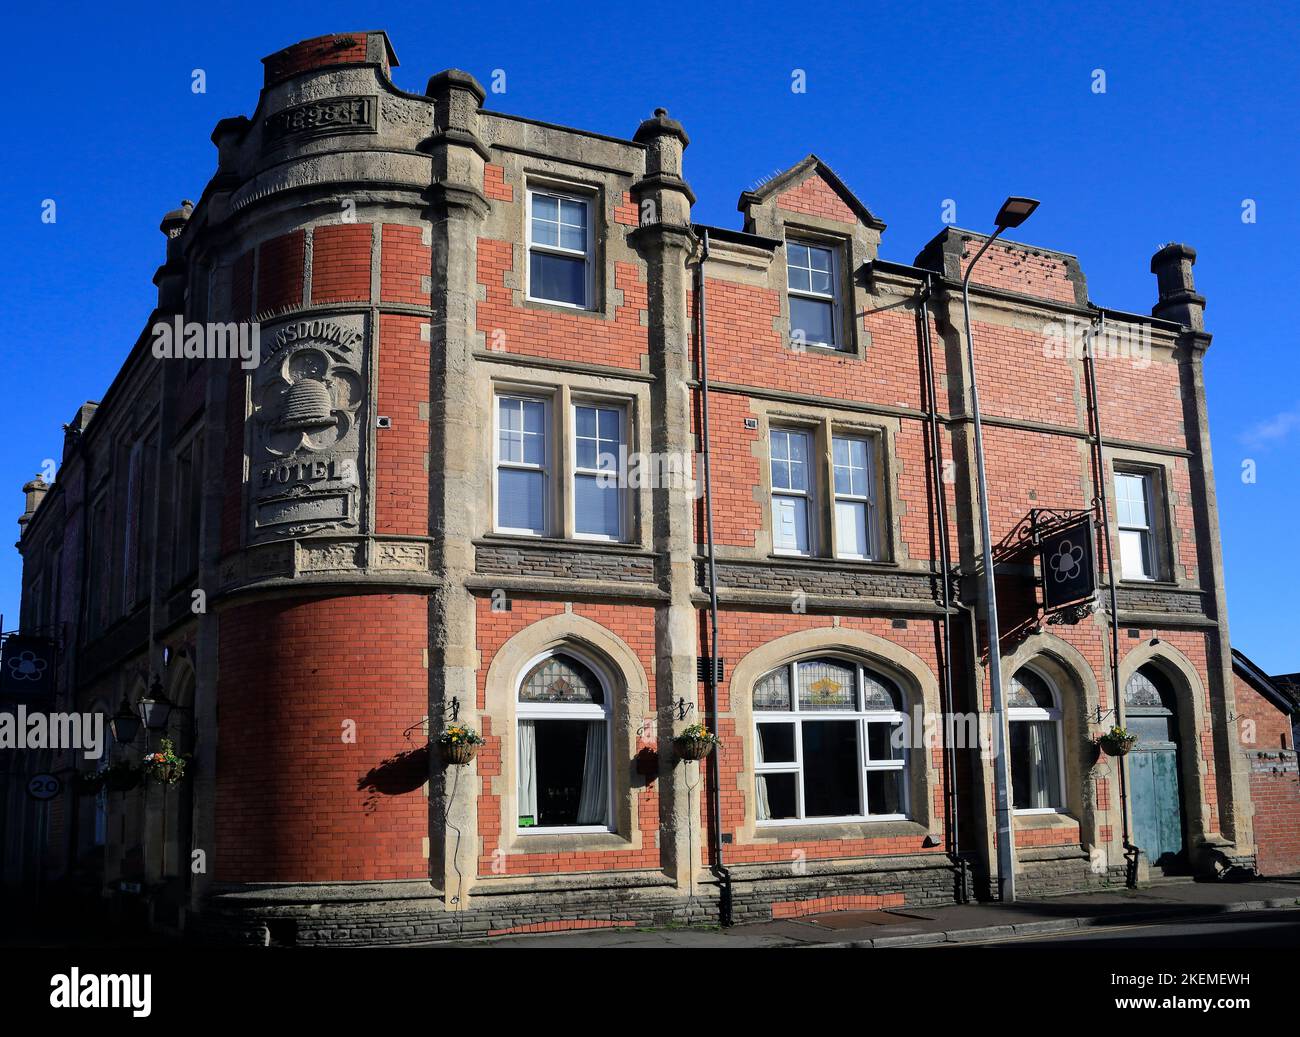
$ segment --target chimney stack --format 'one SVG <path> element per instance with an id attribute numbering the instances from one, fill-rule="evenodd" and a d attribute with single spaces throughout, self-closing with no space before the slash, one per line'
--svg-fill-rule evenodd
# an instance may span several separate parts
<path id="1" fill-rule="evenodd" d="M 164 312 L 183 313 L 186 283 L 185 266 L 181 250 L 180 236 L 189 220 L 193 210 L 193 201 L 183 200 L 179 208 L 169 211 L 161 220 L 159 229 L 167 239 L 165 262 L 156 272 L 153 280 L 158 289 L 158 308 Z"/>
<path id="2" fill-rule="evenodd" d="M 1171 243 L 1157 251 L 1151 261 L 1151 270 L 1157 277 L 1159 298 L 1152 310 L 1152 316 L 1185 325 L 1196 331 L 1204 331 L 1203 317 L 1206 301 L 1204 297 L 1196 293 L 1192 268 L 1196 259 L 1196 251 L 1188 245 Z"/>
<path id="3" fill-rule="evenodd" d="M 44 480 L 42 476 L 38 474 L 34 479 L 23 485 L 22 489 L 25 495 L 25 511 L 17 520 L 20 527 L 20 536 L 31 519 L 50 487 Z"/>

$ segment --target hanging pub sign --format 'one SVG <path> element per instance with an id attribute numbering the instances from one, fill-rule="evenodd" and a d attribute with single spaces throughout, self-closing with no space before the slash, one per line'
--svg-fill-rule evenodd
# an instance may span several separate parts
<path id="1" fill-rule="evenodd" d="M 0 659 L 0 696 L 23 700 L 28 700 L 52 697 L 55 690 L 55 642 L 48 638 L 17 634 L 12 634 L 5 638 Z"/>
<path id="2" fill-rule="evenodd" d="M 1043 534 L 1039 538 L 1039 557 L 1042 576 L 1045 611 L 1050 612 L 1093 598 L 1098 590 L 1094 548 L 1095 538 L 1092 518 L 1090 514 L 1085 519 Z"/>

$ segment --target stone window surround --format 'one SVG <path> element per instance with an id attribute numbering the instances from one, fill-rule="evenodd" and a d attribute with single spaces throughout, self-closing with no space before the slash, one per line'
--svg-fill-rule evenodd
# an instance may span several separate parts
<path id="1" fill-rule="evenodd" d="M 1014 831 L 1071 829 L 1077 827 L 1081 844 L 1085 847 L 1101 845 L 1099 831 L 1101 825 L 1110 823 L 1096 807 L 1091 772 L 1090 726 L 1101 701 L 1094 674 L 1086 661 L 1073 646 L 1054 635 L 1045 632 L 1028 637 L 1012 654 L 1003 653 L 1002 667 L 1005 680 L 1027 665 L 1048 680 L 1057 697 L 1061 738 L 1059 748 L 1063 773 L 1062 804 L 1057 811 L 1029 812 L 1012 811 Z M 983 760 L 986 789 L 994 788 L 993 760 Z M 1002 738 L 1009 748 L 1009 721 L 1004 713 Z M 1118 811 L 1118 787 L 1112 789 L 1112 811 Z M 1017 855 L 1024 860 L 1026 847 L 1017 845 Z"/>
<path id="2" fill-rule="evenodd" d="M 485 714 L 491 718 L 492 730 L 502 738 L 499 775 L 483 778 L 484 792 L 496 795 L 500 801 L 498 846 L 508 854 L 603 853 L 636 851 L 643 848 L 639 816 L 641 788 L 634 783 L 638 727 L 653 714 L 649 695 L 653 674 L 648 675 L 634 651 L 621 638 L 598 623 L 566 608 L 566 612 L 536 621 L 511 636 L 495 653 L 485 678 Z M 613 811 L 608 832 L 587 832 L 532 834 L 517 828 L 517 751 L 513 745 L 517 730 L 518 686 L 530 662 L 543 655 L 569 651 L 585 661 L 597 663 L 612 689 L 608 723 L 611 749 L 609 778 Z"/>
<path id="3" fill-rule="evenodd" d="M 789 678 L 792 670 L 798 671 L 798 664 L 828 662 L 853 668 L 854 700 L 851 709 L 820 709 L 799 706 L 801 691 L 798 679 L 787 679 L 791 703 L 787 709 L 754 710 L 755 728 L 752 737 L 756 745 L 758 727 L 766 725 L 789 727 L 796 743 L 808 725 L 820 722 L 852 722 L 855 727 L 855 743 L 859 757 L 858 768 L 859 794 L 864 797 L 859 810 L 873 806 L 864 785 L 863 771 L 902 775 L 903 801 L 895 814 L 878 811 L 841 816 L 791 817 L 755 820 L 756 827 L 764 829 L 799 826 L 910 821 L 912 817 L 910 765 L 916 758 L 907 752 L 899 767 L 888 757 L 867 756 L 870 739 L 864 736 L 866 725 L 872 722 L 888 727 L 901 722 L 910 736 L 912 700 L 899 688 L 899 708 L 890 710 L 867 706 L 860 700 L 866 689 L 859 686 L 861 674 L 867 681 L 881 675 L 892 682 L 892 677 L 857 656 L 826 654 L 791 659 L 763 676 L 783 670 Z M 794 774 L 802 785 L 806 800 L 808 785 L 808 760 L 800 747 L 792 760 L 765 761 L 766 770 L 754 773 L 753 780 L 773 775 Z"/>
<path id="4" fill-rule="evenodd" d="M 841 264 L 840 273 L 846 337 L 842 349 L 813 346 L 804 347 L 805 352 L 866 361 L 871 339 L 859 316 L 866 308 L 866 294 L 857 284 L 858 272 L 876 256 L 880 234 L 860 221 L 849 223 L 812 214 L 796 212 L 780 208 L 778 195 L 767 199 L 753 211 L 754 231 L 783 241 L 793 238 L 836 247 Z M 788 291 L 788 273 L 784 253 L 778 258 L 773 254 L 768 283 L 769 289 L 776 291 L 780 309 L 778 333 L 788 349 L 790 322 Z M 798 182 L 788 185 L 786 190 L 793 189 L 818 173 L 814 171 Z"/>
<path id="5" fill-rule="evenodd" d="M 625 445 L 629 455 L 635 452 L 648 457 L 651 451 L 650 430 L 644 416 L 650 414 L 650 393 L 648 384 L 574 372 L 513 366 L 509 375 L 490 375 L 480 380 L 482 413 L 487 417 L 479 426 L 491 431 L 480 452 L 482 517 L 480 535 L 500 541 L 515 540 L 526 543 L 543 543 L 558 538 L 573 544 L 608 545 L 619 543 L 623 546 L 651 551 L 653 489 L 646 487 L 624 489 L 625 538 L 620 542 L 575 536 L 572 508 L 572 475 L 573 469 L 572 410 L 575 400 L 593 399 L 623 406 L 625 418 Z M 547 536 L 496 532 L 496 482 L 495 467 L 497 426 L 496 395 L 515 393 L 548 400 L 548 429 L 552 437 L 547 506 L 551 533 Z"/>
<path id="6" fill-rule="evenodd" d="M 536 176 L 526 176 L 524 189 L 525 199 L 523 207 L 526 261 L 522 273 L 525 303 L 536 303 L 578 313 L 602 310 L 603 295 L 599 290 L 603 251 L 602 244 L 608 234 L 603 216 L 602 191 L 589 185 L 572 184 Z M 585 204 L 587 213 L 586 239 L 584 257 L 586 305 L 578 306 L 533 296 L 531 285 L 531 255 L 533 248 L 532 225 L 533 196 L 536 192 L 567 200 L 574 200 Z"/>
<path id="7" fill-rule="evenodd" d="M 525 679 L 535 670 L 552 659 L 563 658 L 574 660 L 590 670 L 600 685 L 603 701 L 590 708 L 592 713 L 601 712 L 600 722 L 604 727 L 604 738 L 607 763 L 606 790 L 606 822 L 579 823 L 569 826 L 545 826 L 520 828 L 517 824 L 518 806 L 511 817 L 515 819 L 514 835 L 520 847 L 527 847 L 529 841 L 547 836 L 564 836 L 576 834 L 604 835 L 616 831 L 615 820 L 616 814 L 612 724 L 615 699 L 621 694 L 620 682 L 600 658 L 571 643 L 547 650 L 521 667 L 514 680 L 515 717 L 510 744 L 502 749 L 515 753 L 517 766 L 519 725 L 522 719 L 536 721 L 571 719 L 572 715 L 563 712 L 571 707 L 548 708 L 546 704 L 521 702 L 521 695 Z M 581 719 L 589 721 L 596 719 L 583 709 Z"/>
<path id="8" fill-rule="evenodd" d="M 857 268 L 851 236 L 845 233 L 842 226 L 835 231 L 823 226 L 788 219 L 783 223 L 785 247 L 780 249 L 779 272 L 781 280 L 781 302 L 782 340 L 788 348 L 797 352 L 818 353 L 831 356 L 865 358 L 864 339 L 858 329 L 856 298 L 852 273 Z M 840 336 L 841 345 L 837 347 L 816 343 L 795 344 L 792 339 L 789 295 L 788 246 L 791 241 L 829 249 L 832 253 L 835 298 L 833 318 Z"/>
<path id="9" fill-rule="evenodd" d="M 85 512 L 88 517 L 87 552 L 91 557 L 101 556 L 108 559 L 111 570 L 112 546 L 114 535 L 113 511 L 110 500 L 113 490 L 109 479 L 106 475 L 90 494 L 89 505 Z M 85 618 L 86 641 L 92 639 L 105 632 L 115 619 L 110 613 L 108 602 L 112 581 L 111 571 L 106 571 L 103 566 L 91 566 L 87 583 L 83 611 Z"/>
<path id="10" fill-rule="evenodd" d="M 781 561 L 819 560 L 848 565 L 896 564 L 904 554 L 895 518 L 900 512 L 895 442 L 899 427 L 899 419 L 751 398 L 751 409 L 760 415 L 759 437 L 754 442 L 754 452 L 759 461 L 759 482 L 756 492 L 762 504 L 762 522 L 755 538 L 758 556 Z M 831 441 L 837 434 L 869 439 L 875 456 L 875 514 L 877 558 L 867 559 L 836 558 L 833 498 L 833 458 Z M 772 487 L 770 449 L 772 428 L 802 429 L 813 433 L 813 453 L 818 462 L 812 467 L 815 481 L 810 493 L 810 540 L 814 550 L 809 556 L 774 552 L 773 543 Z"/>
<path id="11" fill-rule="evenodd" d="M 1040 710 L 1021 707 L 1007 707 L 1007 748 L 1009 761 L 1011 744 L 1010 737 L 1012 722 L 1047 722 L 1052 724 L 1057 743 L 1057 775 L 1061 800 L 1055 806 L 1044 808 L 1018 808 L 1012 805 L 1012 813 L 1018 818 L 1059 815 L 1068 795 L 1065 756 L 1063 712 L 1064 695 L 1054 679 L 1043 669 L 1033 663 L 1021 665 L 1015 672 L 1007 676 L 1008 682 L 1020 672 L 1027 669 L 1044 681 L 1052 697 L 1053 705 L 1040 709 L 1044 716 L 1037 716 Z M 1029 717 L 1026 713 L 1035 714 Z"/>
<path id="12" fill-rule="evenodd" d="M 1110 555 L 1117 567 L 1118 585 L 1137 588 L 1166 587 L 1194 587 L 1198 581 L 1188 578 L 1178 563 L 1176 538 L 1172 520 L 1176 503 L 1170 479 L 1170 459 L 1136 449 L 1105 447 L 1103 453 L 1107 482 L 1106 489 L 1111 522 L 1107 534 L 1110 539 Z M 1116 473 L 1148 475 L 1152 498 L 1148 501 L 1154 576 L 1149 580 L 1125 578 L 1119 566 L 1120 552 L 1116 479 Z"/>
<path id="13" fill-rule="evenodd" d="M 914 710 L 920 709 L 922 718 L 940 715 L 938 680 L 926 664 L 904 647 L 862 630 L 828 626 L 811 628 L 778 637 L 753 649 L 735 666 L 729 681 L 729 702 L 741 755 L 737 777 L 744 813 L 734 832 L 734 844 L 741 845 L 922 836 L 941 831 L 943 820 L 934 813 L 934 793 L 938 789 L 940 777 L 934 753 L 923 746 L 909 747 L 906 765 L 910 818 L 905 820 L 860 821 L 758 825 L 756 792 L 753 786 L 756 732 L 752 696 L 754 684 L 772 670 L 796 660 L 837 656 L 878 671 L 895 682 L 902 693 L 908 722 L 914 723 Z"/>
<path id="14" fill-rule="evenodd" d="M 181 553 L 181 538 L 187 534 L 186 517 L 180 511 L 188 504 L 180 498 L 180 460 L 187 454 L 191 454 L 191 491 L 200 494 L 200 511 L 202 504 L 204 471 L 206 467 L 203 442 L 204 425 L 196 424 L 176 437 L 170 449 L 170 473 L 172 506 L 170 510 L 170 523 L 166 534 L 170 557 L 170 563 L 166 570 L 170 584 L 170 591 L 174 593 L 189 576 L 197 577 L 202 561 L 203 544 L 195 544 L 194 568 L 189 572 L 177 572 Z M 196 467 L 200 477 L 198 485 L 194 485 L 193 478 Z M 161 530 L 155 530 L 156 538 Z"/>
<path id="15" fill-rule="evenodd" d="M 529 156 L 525 158 L 508 155 L 495 158 L 506 169 L 506 183 L 516 182 L 514 202 L 495 201 L 492 208 L 517 211 L 495 222 L 491 215 L 483 231 L 486 236 L 493 237 L 493 222 L 502 238 L 514 243 L 514 282 L 511 286 L 515 304 L 522 308 L 615 321 L 622 294 L 615 289 L 614 263 L 621 261 L 643 265 L 637 255 L 623 243 L 609 209 L 630 185 L 630 179 L 619 175 L 584 169 L 577 175 L 567 163 Z M 590 273 L 588 306 L 581 308 L 530 297 L 528 292 L 530 227 L 529 218 L 531 190 L 549 190 L 589 198 Z M 617 256 L 620 247 L 626 250 L 627 256 Z"/>

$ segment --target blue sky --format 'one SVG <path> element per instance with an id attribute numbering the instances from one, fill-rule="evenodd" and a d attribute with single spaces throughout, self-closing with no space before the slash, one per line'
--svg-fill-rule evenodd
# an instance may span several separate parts
<path id="1" fill-rule="evenodd" d="M 100 398 L 149 312 L 163 247 L 157 221 L 183 197 L 197 198 L 216 163 L 209 133 L 221 117 L 252 113 L 261 81 L 260 58 L 300 39 L 329 32 L 386 29 L 401 61 L 394 78 L 403 89 L 421 93 L 430 74 L 455 65 L 487 82 L 504 69 L 506 94 L 489 96 L 489 107 L 625 137 L 659 104 L 684 123 L 693 140 L 686 159 L 699 221 L 737 227 L 736 196 L 755 181 L 816 151 L 888 225 L 881 255 L 907 262 L 939 228 L 944 199 L 956 200 L 958 225 L 982 229 L 1009 192 L 1039 197 L 1043 207 L 1015 237 L 1079 255 L 1094 302 L 1147 313 L 1156 296 L 1148 258 L 1165 241 L 1185 241 L 1198 249 L 1197 282 L 1215 339 L 1206 366 L 1234 644 L 1271 672 L 1300 670 L 1295 618 L 1283 604 L 1296 581 L 1285 565 L 1300 514 L 1295 462 L 1300 445 L 1300 350 L 1291 317 L 1300 276 L 1300 205 L 1297 200 L 1300 21 L 1282 4 L 1228 10 L 1199 0 L 1165 5 L 724 4 L 580 5 L 548 3 L 370 5 L 321 1 L 297 11 L 270 4 L 20 7 L 10 13 L 12 46 L 3 71 L 11 112 L 1 179 L 0 284 L 4 285 L 3 407 L 0 476 L 12 518 L 21 513 L 20 485 L 61 450 L 61 428 L 83 400 Z M 18 604 L 19 556 L 0 551 L 0 610 L 11 628 Z M 45 198 L 57 201 L 57 224 L 40 222 Z M 1243 199 L 1256 201 L 1257 223 L 1242 223 Z M 195 68 L 206 72 L 207 93 L 190 91 Z M 1106 71 L 1106 93 L 1092 92 L 1094 68 Z M 806 73 L 806 94 L 790 90 L 795 69 Z M 1257 481 L 1241 481 L 1246 458 L 1256 461 Z"/>

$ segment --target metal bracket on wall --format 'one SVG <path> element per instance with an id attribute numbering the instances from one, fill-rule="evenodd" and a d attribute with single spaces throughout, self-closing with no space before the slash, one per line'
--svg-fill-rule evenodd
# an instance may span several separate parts
<path id="1" fill-rule="evenodd" d="M 1056 529 L 1079 521 L 1089 515 L 1095 515 L 1095 498 L 1094 507 L 1086 509 L 1032 508 L 1028 514 L 1030 525 L 1027 538 L 1037 547 L 1042 536 Z"/>

